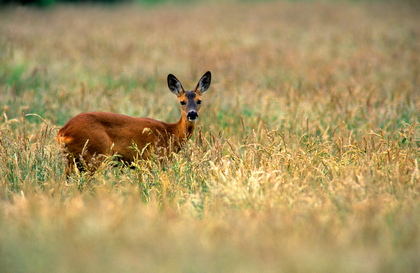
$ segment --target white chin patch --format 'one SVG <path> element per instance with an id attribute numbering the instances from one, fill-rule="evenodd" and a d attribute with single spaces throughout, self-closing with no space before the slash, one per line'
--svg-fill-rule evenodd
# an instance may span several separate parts
<path id="1" fill-rule="evenodd" d="M 194 119 L 188 118 L 189 121 L 192 122 L 196 121 L 198 118 L 198 117 Z"/>

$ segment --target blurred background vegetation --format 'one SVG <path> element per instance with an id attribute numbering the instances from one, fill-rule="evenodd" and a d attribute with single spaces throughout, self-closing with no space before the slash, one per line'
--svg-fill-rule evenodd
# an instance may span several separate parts
<path id="1" fill-rule="evenodd" d="M 193 1 L 197 2 L 197 0 L 0 0 L 0 4 L 7 5 L 11 4 L 16 5 L 30 5 L 42 7 L 48 7 L 54 5 L 58 3 L 100 3 L 109 4 L 126 3 L 130 3 L 135 2 L 143 4 L 158 4 L 166 2 L 177 2 L 175 3 L 184 2 L 193 2 Z"/>
<path id="2" fill-rule="evenodd" d="M 196 0 L 0 0 L 0 5 L 29 5 L 41 7 L 49 7 L 59 3 L 73 3 L 77 4 L 84 3 L 93 3 L 112 4 L 133 3 L 137 3 L 145 5 L 152 5 L 166 3 L 173 3 L 177 4 L 182 3 L 205 2 L 215 2 L 214 0 L 210 1 Z M 417 3 L 417 0 L 349 0 L 343 2 L 401 2 Z M 237 2 L 268 2 L 274 0 L 234 0 Z M 288 2 L 313 2 L 313 0 L 288 0 Z M 342 2 L 344 1 L 338 1 L 330 0 L 330 2 Z M 220 2 L 225 2 L 227 1 L 220 0 Z"/>
<path id="3" fill-rule="evenodd" d="M 174 3 L 197 2 L 201 0 L 0 0 L 0 4 L 28 5 L 32 5 L 42 7 L 48 7 L 54 5 L 58 3 L 101 3 L 108 4 L 129 3 L 134 3 L 132 2 L 143 4 L 158 4 L 171 2 Z"/>

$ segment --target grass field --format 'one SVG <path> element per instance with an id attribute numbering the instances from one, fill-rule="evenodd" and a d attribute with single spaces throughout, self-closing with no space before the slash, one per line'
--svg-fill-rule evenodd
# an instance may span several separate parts
<path id="1" fill-rule="evenodd" d="M 125 5 L 119 6 L 57 6 L 47 9 L 0 7 L 0 243 L 0 272 L 418 272 L 420 265 L 420 204 L 419 200 L 420 110 L 419 5 L 408 2 L 259 1 L 251 2 L 165 4 L 156 6 Z M 213 73 L 212 87 L 204 95 L 199 127 L 185 148 L 167 163 L 139 160 L 137 169 L 114 168 L 106 164 L 92 176 L 78 173 L 65 180 L 63 157 L 54 139 L 57 130 L 72 116 L 85 111 L 109 111 L 135 116 L 146 116 L 169 122 L 180 119 L 176 98 L 166 87 L 166 76 L 173 72 L 187 88 L 192 88 L 207 69 Z"/>

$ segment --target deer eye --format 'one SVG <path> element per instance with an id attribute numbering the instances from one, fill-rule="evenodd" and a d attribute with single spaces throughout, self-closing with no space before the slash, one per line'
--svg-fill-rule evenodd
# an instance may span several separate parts
<path id="1" fill-rule="evenodd" d="M 185 105 L 188 104 L 184 101 L 181 101 L 180 103 L 181 105 Z"/>
<path id="2" fill-rule="evenodd" d="M 202 101 L 200 100 L 198 100 L 197 103 L 198 104 L 200 105 Z"/>

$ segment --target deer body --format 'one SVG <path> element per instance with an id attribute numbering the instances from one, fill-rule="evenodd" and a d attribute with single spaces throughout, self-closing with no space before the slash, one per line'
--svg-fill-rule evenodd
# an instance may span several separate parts
<path id="1" fill-rule="evenodd" d="M 82 113 L 69 120 L 59 131 L 56 138 L 66 153 L 67 159 L 67 174 L 71 173 L 75 163 L 79 170 L 95 170 L 106 157 L 112 155 L 117 155 L 120 160 L 127 163 L 133 162 L 136 158 L 147 159 L 154 155 L 161 157 L 167 156 L 172 152 L 178 152 L 182 146 L 192 135 L 198 115 L 201 103 L 201 95 L 209 88 L 212 74 L 208 72 L 203 75 L 194 91 L 185 91 L 177 78 L 173 74 L 168 75 L 168 87 L 177 96 L 181 109 L 181 117 L 177 123 L 168 123 L 148 118 L 132 117 L 120 114 L 104 112 L 94 112 Z"/>

